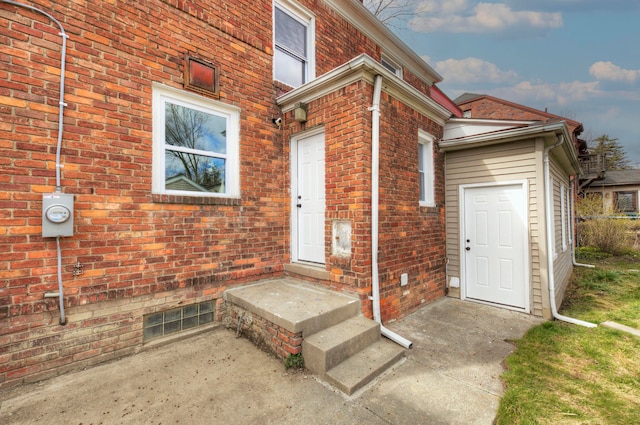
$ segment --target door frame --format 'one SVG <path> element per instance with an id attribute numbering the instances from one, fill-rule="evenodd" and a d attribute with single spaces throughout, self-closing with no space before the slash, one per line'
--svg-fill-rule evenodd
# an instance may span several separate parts
<path id="1" fill-rule="evenodd" d="M 298 188 L 298 144 L 299 140 L 325 133 L 324 126 L 320 126 L 292 135 L 290 138 L 290 224 L 290 248 L 291 262 L 299 262 L 307 264 L 320 265 L 319 263 L 308 263 L 298 258 L 298 231 L 299 227 L 298 218 L 297 198 Z M 325 139 L 325 159 L 326 157 L 326 137 Z M 326 186 L 326 166 L 325 168 L 325 188 Z M 326 204 L 325 209 L 326 212 Z"/>
<path id="2" fill-rule="evenodd" d="M 465 251 L 466 218 L 465 191 L 468 189 L 473 189 L 485 187 L 490 188 L 505 186 L 519 186 L 524 193 L 524 205 L 520 206 L 521 210 L 525 215 L 525 230 L 523 240 L 523 260 L 525 265 L 524 270 L 524 293 L 525 297 L 524 304 L 524 308 L 475 299 L 468 298 L 471 301 L 516 311 L 530 313 L 531 285 L 530 279 L 531 259 L 529 240 L 530 221 L 529 214 L 529 187 L 527 178 L 520 180 L 514 180 L 494 182 L 489 182 L 459 185 L 459 236 L 458 240 L 459 250 L 460 276 L 460 296 L 462 300 L 467 300 L 467 286 L 466 260 Z"/>

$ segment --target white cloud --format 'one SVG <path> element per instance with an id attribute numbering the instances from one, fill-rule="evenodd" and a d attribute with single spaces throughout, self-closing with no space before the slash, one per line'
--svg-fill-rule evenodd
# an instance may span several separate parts
<path id="1" fill-rule="evenodd" d="M 589 73 L 594 77 L 600 80 L 634 83 L 638 79 L 640 79 L 640 70 L 628 70 L 620 67 L 609 61 L 606 62 L 600 61 L 593 64 L 589 69 Z"/>
<path id="2" fill-rule="evenodd" d="M 427 32 L 433 32 L 438 31 L 456 33 L 497 33 L 517 29 L 518 31 L 545 30 L 562 27 L 563 23 L 562 14 L 555 12 L 543 12 L 524 10 L 514 10 L 503 3 L 490 3 L 480 2 L 476 4 L 471 0 L 423 0 L 417 8 L 417 17 L 410 21 L 411 28 L 416 31 Z"/>
<path id="3" fill-rule="evenodd" d="M 527 81 L 523 81 L 514 86 L 501 88 L 492 90 L 492 94 L 502 98 L 526 105 L 542 102 L 554 103 L 560 106 L 566 106 L 576 102 L 584 101 L 602 96 L 603 92 L 599 88 L 599 82 L 583 82 L 577 81 L 556 83 L 558 84 L 544 83 L 537 84 Z"/>
<path id="4" fill-rule="evenodd" d="M 514 71 L 502 71 L 495 64 L 476 58 L 471 57 L 463 59 L 449 59 L 437 62 L 435 66 L 436 70 L 445 78 L 446 83 L 497 83 L 506 84 L 516 81 L 519 75 Z"/>

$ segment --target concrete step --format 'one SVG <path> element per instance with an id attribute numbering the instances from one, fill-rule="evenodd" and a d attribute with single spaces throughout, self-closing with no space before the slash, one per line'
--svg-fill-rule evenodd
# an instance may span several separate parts
<path id="1" fill-rule="evenodd" d="M 380 325 L 376 322 L 361 316 L 356 316 L 304 338 L 302 345 L 302 353 L 307 369 L 316 374 L 323 376 L 327 371 L 380 339 Z"/>
<path id="2" fill-rule="evenodd" d="M 304 338 L 321 330 L 339 323 L 360 313 L 360 300 L 350 295 L 329 290 L 319 286 L 289 278 L 282 278 L 262 282 L 252 285 L 230 289 L 225 292 L 225 299 L 230 302 L 250 312 L 266 319 L 294 333 L 302 332 Z"/>
<path id="3" fill-rule="evenodd" d="M 404 349 L 400 346 L 393 342 L 384 338 L 379 339 L 379 340 L 328 371 L 323 377 L 328 382 L 348 395 L 352 394 L 363 387 L 401 359 L 404 355 Z"/>

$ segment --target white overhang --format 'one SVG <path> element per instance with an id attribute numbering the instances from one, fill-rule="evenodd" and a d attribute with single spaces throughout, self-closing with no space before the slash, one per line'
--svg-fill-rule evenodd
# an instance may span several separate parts
<path id="1" fill-rule="evenodd" d="M 544 124 L 538 121 L 520 121 L 498 120 L 451 118 L 445 126 L 444 137 L 439 143 L 440 149 L 445 152 L 455 151 L 520 141 L 535 138 L 543 138 L 547 147 L 556 144 L 559 136 L 563 137 L 563 144 L 551 152 L 571 174 L 578 174 L 580 169 L 576 151 L 566 123 L 562 121 Z"/>
<path id="2" fill-rule="evenodd" d="M 431 98 L 396 76 L 368 55 L 363 54 L 317 78 L 278 97 L 275 101 L 284 113 L 294 109 L 298 103 L 308 103 L 358 81 L 363 80 L 373 84 L 376 76 L 380 74 L 383 78 L 383 91 L 420 113 L 428 117 L 441 125 L 445 125 L 445 120 L 451 116 L 451 112 Z"/>

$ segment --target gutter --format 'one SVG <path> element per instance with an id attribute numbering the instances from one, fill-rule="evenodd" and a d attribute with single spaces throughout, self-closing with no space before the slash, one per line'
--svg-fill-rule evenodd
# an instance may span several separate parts
<path id="1" fill-rule="evenodd" d="M 379 151 L 380 145 L 379 141 L 380 107 L 380 98 L 382 87 L 382 75 L 376 75 L 374 88 L 373 103 L 369 109 L 372 113 L 372 197 L 371 204 L 372 216 L 371 223 L 372 245 L 371 251 L 372 257 L 372 304 L 374 320 L 380 324 L 380 330 L 382 335 L 397 343 L 405 348 L 412 348 L 412 342 L 388 329 L 382 325 L 380 310 L 380 293 L 379 284 L 378 261 L 379 193 Z"/>
<path id="2" fill-rule="evenodd" d="M 591 328 L 597 327 L 596 324 L 569 317 L 559 314 L 556 304 L 555 295 L 555 286 L 553 262 L 553 239 L 551 236 L 553 232 L 553 212 L 551 208 L 552 203 L 553 189 L 551 186 L 550 177 L 549 155 L 551 150 L 562 145 L 564 141 L 564 136 L 559 134 L 557 143 L 553 145 L 546 147 L 543 154 L 544 160 L 543 164 L 544 172 L 545 219 L 546 231 L 546 254 L 550 307 L 554 318 L 566 322 Z"/>

